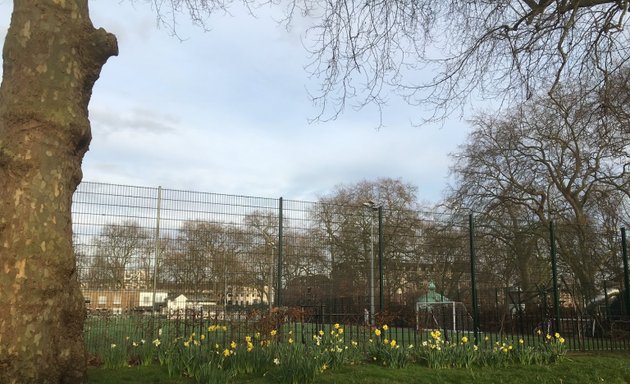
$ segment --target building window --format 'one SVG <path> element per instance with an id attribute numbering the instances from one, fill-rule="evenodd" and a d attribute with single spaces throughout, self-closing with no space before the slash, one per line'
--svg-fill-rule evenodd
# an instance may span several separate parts
<path id="1" fill-rule="evenodd" d="M 106 305 L 107 303 L 107 297 L 105 296 L 99 296 L 98 299 L 98 304 L 101 305 Z"/>
<path id="2" fill-rule="evenodd" d="M 143 306 L 150 306 L 151 304 L 151 297 L 147 296 L 144 296 L 143 299 Z"/>
<path id="3" fill-rule="evenodd" d="M 119 295 L 115 295 L 117 296 L 114 296 L 113 300 L 113 304 L 116 305 L 121 305 L 121 296 Z"/>

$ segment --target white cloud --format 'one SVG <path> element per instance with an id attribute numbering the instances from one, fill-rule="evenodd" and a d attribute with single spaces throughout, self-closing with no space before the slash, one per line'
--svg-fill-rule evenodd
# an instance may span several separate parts
<path id="1" fill-rule="evenodd" d="M 90 1 L 92 17 L 96 26 L 102 27 L 118 35 L 120 54 L 107 62 L 95 87 L 90 107 L 93 135 L 91 147 L 84 161 L 84 180 L 228 193 L 311 200 L 340 184 L 381 177 L 399 177 L 418 186 L 420 197 L 436 201 L 445 185 L 449 161 L 447 156 L 464 138 L 466 131 L 460 122 L 449 122 L 441 129 L 434 127 L 411 128 L 409 121 L 417 121 L 419 111 L 394 98 L 385 110 L 385 128 L 377 131 L 378 113 L 372 107 L 357 111 L 349 110 L 337 120 L 329 123 L 308 124 L 307 120 L 319 112 L 310 103 L 306 90 L 317 86 L 304 70 L 309 58 L 302 45 L 300 28 L 309 20 L 302 20 L 289 32 L 274 22 L 280 14 L 264 9 L 259 17 L 253 18 L 238 9 L 233 16 L 211 17 L 211 31 L 206 33 L 187 24 L 182 16 L 179 32 L 185 41 L 170 36 L 167 30 L 156 28 L 156 16 L 145 3 L 99 1 Z M 0 27 L 8 25 L 9 3 L 0 1 Z"/>

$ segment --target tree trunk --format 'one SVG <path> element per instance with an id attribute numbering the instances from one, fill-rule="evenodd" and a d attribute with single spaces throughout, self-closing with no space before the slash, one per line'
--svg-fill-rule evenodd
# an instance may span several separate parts
<path id="1" fill-rule="evenodd" d="M 107 59 L 117 53 L 116 38 L 102 29 L 96 30 L 89 19 L 87 0 L 14 0 L 14 8 L 3 51 L 3 81 L 0 87 L 0 383 L 80 383 L 86 381 L 86 357 L 83 339 L 84 305 L 77 278 L 75 257 L 72 248 L 71 203 L 72 195 L 81 179 L 81 162 L 91 139 L 87 108 L 93 85 Z"/>

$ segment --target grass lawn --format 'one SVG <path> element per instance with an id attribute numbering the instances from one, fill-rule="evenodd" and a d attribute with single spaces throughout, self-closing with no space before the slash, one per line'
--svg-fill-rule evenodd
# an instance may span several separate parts
<path id="1" fill-rule="evenodd" d="M 590 353 L 588 354 L 569 354 L 565 360 L 557 364 L 549 366 L 511 366 L 503 368 L 443 369 L 432 369 L 412 365 L 404 369 L 383 368 L 375 365 L 366 364 L 352 367 L 344 367 L 318 375 L 314 382 L 327 384 L 338 383 L 349 384 L 432 383 L 531 383 L 535 384 L 556 383 L 630 383 L 630 353 Z M 89 368 L 89 384 L 140 383 L 188 384 L 192 382 L 184 378 L 169 378 L 164 368 L 157 366 L 135 367 L 117 369 Z M 268 377 L 238 377 L 234 382 L 255 384 L 276 383 L 271 373 Z"/>

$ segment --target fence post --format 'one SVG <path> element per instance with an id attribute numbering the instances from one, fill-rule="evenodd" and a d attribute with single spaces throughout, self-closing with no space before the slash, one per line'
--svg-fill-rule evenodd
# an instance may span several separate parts
<path id="1" fill-rule="evenodd" d="M 626 231 L 625 227 L 621 227 L 621 231 L 622 253 L 624 272 L 625 303 L 626 315 L 630 315 L 630 280 L 629 275 L 628 256 L 626 236 Z"/>
<path id="2" fill-rule="evenodd" d="M 279 211 L 278 215 L 279 219 L 278 238 L 278 247 L 277 270 L 276 305 L 281 308 L 282 304 L 282 276 L 283 272 L 282 268 L 283 260 L 283 197 L 279 197 Z"/>
<path id="3" fill-rule="evenodd" d="M 158 261 L 160 246 L 160 223 L 161 209 L 162 191 L 162 187 L 158 186 L 157 194 L 156 211 L 156 220 L 154 245 L 153 276 L 152 299 L 152 319 L 155 319 L 156 301 L 156 289 L 157 283 L 158 265 Z M 152 332 L 154 327 L 152 325 Z"/>
<path id="4" fill-rule="evenodd" d="M 554 327 L 554 332 L 560 332 L 560 305 L 558 285 L 557 260 L 557 256 L 555 240 L 555 230 L 553 221 L 550 221 L 549 225 L 550 247 L 551 256 L 552 278 L 552 284 L 555 316 Z"/>
<path id="5" fill-rule="evenodd" d="M 382 205 L 378 207 L 378 220 L 379 242 L 378 244 L 379 260 L 379 311 L 383 313 L 384 307 L 384 250 L 383 217 L 383 209 Z"/>
<path id="6" fill-rule="evenodd" d="M 468 217 L 469 225 L 469 235 L 470 257 L 470 262 L 472 297 L 473 323 L 475 343 L 479 341 L 478 333 L 480 328 L 479 321 L 478 300 L 477 296 L 476 275 L 476 258 L 474 236 L 474 227 L 473 216 L 471 212 Z"/>

